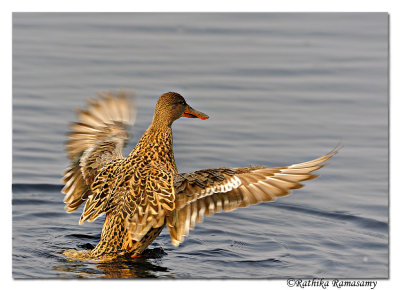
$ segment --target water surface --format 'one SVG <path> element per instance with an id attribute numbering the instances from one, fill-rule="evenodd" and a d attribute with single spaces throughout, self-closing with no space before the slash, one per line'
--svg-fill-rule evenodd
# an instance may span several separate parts
<path id="1" fill-rule="evenodd" d="M 383 13 L 303 14 L 220 14 L 186 14 L 16 13 L 13 17 L 13 278 L 262 278 L 311 277 L 338 278 L 386 278 L 388 274 L 388 15 Z M 210 120 L 180 119 L 173 125 L 176 164 L 181 172 L 224 166 L 235 167 L 256 164 L 279 166 L 305 161 L 327 153 L 341 140 L 345 147 L 319 172 L 321 176 L 293 194 L 275 202 L 215 215 L 196 227 L 179 247 L 171 246 L 167 230 L 151 245 L 149 257 L 134 261 L 99 263 L 66 260 L 61 253 L 67 248 L 90 249 L 99 239 L 103 220 L 78 226 L 81 209 L 69 215 L 63 211 L 61 176 L 68 163 L 63 146 L 69 122 L 75 121 L 74 109 L 85 105 L 85 99 L 94 96 L 96 91 L 125 88 L 135 89 L 138 109 L 137 120 L 125 153 L 129 153 L 151 121 L 154 106 L 158 96 L 166 91 L 176 91 L 182 94 L 193 107 L 210 115 Z"/>

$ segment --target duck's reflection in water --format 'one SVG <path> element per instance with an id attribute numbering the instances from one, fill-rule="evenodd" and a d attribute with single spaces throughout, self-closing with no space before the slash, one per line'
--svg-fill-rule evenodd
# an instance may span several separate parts
<path id="1" fill-rule="evenodd" d="M 141 257 L 133 259 L 128 257 L 120 257 L 112 261 L 98 263 L 90 261 L 81 261 L 77 260 L 71 261 L 64 259 L 64 263 L 53 268 L 55 271 L 67 273 L 72 273 L 75 275 L 60 275 L 60 278 L 104 278 L 109 279 L 132 278 L 146 278 L 173 277 L 173 274 L 168 274 L 169 270 L 165 267 L 157 265 L 160 261 L 159 259 L 166 254 L 162 248 L 147 249 Z"/>

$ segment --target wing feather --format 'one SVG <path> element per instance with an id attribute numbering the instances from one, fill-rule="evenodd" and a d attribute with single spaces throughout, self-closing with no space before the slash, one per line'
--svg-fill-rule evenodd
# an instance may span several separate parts
<path id="1" fill-rule="evenodd" d="M 123 158 L 122 153 L 122 149 L 128 138 L 126 127 L 133 124 L 135 117 L 135 110 L 132 96 L 122 91 L 115 94 L 111 93 L 99 93 L 100 98 L 93 100 L 88 100 L 89 106 L 87 110 L 77 110 L 78 118 L 78 122 L 71 124 L 70 131 L 67 138 L 66 148 L 71 164 L 64 173 L 63 182 L 65 185 L 61 192 L 65 194 L 64 202 L 66 203 L 65 208 L 67 212 L 73 212 L 93 194 L 91 186 L 99 172 L 108 164 L 112 161 Z M 93 207 L 97 205 L 97 203 L 88 205 L 90 215 L 99 214 Z"/>
<path id="2" fill-rule="evenodd" d="M 231 211 L 235 209 L 245 207 L 263 202 L 272 202 L 278 197 L 282 197 L 290 194 L 291 190 L 303 187 L 300 182 L 318 177 L 318 175 L 311 173 L 325 166 L 324 162 L 328 160 L 338 152 L 340 148 L 336 147 L 335 149 L 325 155 L 310 161 L 305 162 L 282 167 L 269 168 L 260 166 L 256 167 L 207 169 L 201 170 L 195 172 L 180 174 L 175 177 L 174 184 L 176 195 L 176 211 L 175 224 L 171 218 L 169 225 L 171 240 L 174 245 L 178 245 L 184 240 L 184 236 L 188 235 L 189 229 L 193 229 L 196 222 L 202 222 L 204 215 L 209 216 L 222 211 Z"/>

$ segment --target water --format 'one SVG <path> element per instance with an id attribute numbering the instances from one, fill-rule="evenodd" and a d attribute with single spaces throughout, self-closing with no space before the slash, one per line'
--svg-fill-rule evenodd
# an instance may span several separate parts
<path id="1" fill-rule="evenodd" d="M 55 14 L 16 13 L 13 17 L 13 278 L 134 278 L 284 278 L 289 277 L 388 278 L 388 15 L 383 13 L 345 14 L 130 14 Z M 78 226 L 81 209 L 69 215 L 63 211 L 61 175 L 68 163 L 63 146 L 68 123 L 75 120 L 74 108 L 85 106 L 85 99 L 94 96 L 97 90 L 132 88 L 137 94 L 138 114 L 126 155 L 150 123 L 156 98 L 163 92 L 176 91 L 182 94 L 193 107 L 210 115 L 210 120 L 180 119 L 174 125 L 174 144 L 177 166 L 181 172 L 224 166 L 233 167 L 260 164 L 271 166 L 287 165 L 311 159 L 329 152 L 340 139 L 346 147 L 318 172 L 321 176 L 293 194 L 275 202 L 215 215 L 196 227 L 179 247 L 171 246 L 167 230 L 150 246 L 149 257 L 137 260 L 100 263 L 66 260 L 61 253 L 66 249 L 91 249 L 99 239 L 103 220 Z"/>

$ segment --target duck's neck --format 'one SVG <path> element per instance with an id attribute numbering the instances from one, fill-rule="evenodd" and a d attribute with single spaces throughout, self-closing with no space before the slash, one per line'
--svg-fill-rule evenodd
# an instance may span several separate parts
<path id="1" fill-rule="evenodd" d="M 144 161 L 153 161 L 157 163 L 161 163 L 167 167 L 169 171 L 170 169 L 176 173 L 177 171 L 174 158 L 173 147 L 173 139 L 172 130 L 171 126 L 157 123 L 153 122 L 145 132 L 137 144 L 135 148 L 131 153 L 130 156 L 142 156 Z"/>
<path id="2" fill-rule="evenodd" d="M 172 147 L 173 139 L 172 130 L 171 126 L 166 125 L 164 126 L 160 126 L 157 124 L 152 123 L 145 132 L 140 140 L 138 144 L 142 143 L 142 146 L 150 147 L 154 147 L 163 146 L 168 149 L 172 151 Z"/>

